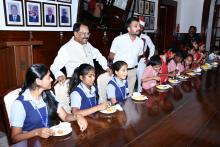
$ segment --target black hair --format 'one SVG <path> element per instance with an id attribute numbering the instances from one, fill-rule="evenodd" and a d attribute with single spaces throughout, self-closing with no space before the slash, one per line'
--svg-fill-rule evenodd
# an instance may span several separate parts
<path id="1" fill-rule="evenodd" d="M 197 31 L 197 27 L 192 25 L 192 26 L 189 27 L 189 31 L 191 29 L 195 29 L 193 30 Z"/>
<path id="2" fill-rule="evenodd" d="M 74 24 L 73 27 L 73 32 L 79 32 L 80 28 L 81 24 L 82 25 L 88 26 L 84 23 L 82 22 L 78 22 Z"/>
<path id="3" fill-rule="evenodd" d="M 73 74 L 70 80 L 69 84 L 69 88 L 68 93 L 71 94 L 71 93 L 77 86 L 81 81 L 80 76 L 84 76 L 88 74 L 91 70 L 95 70 L 95 68 L 89 64 L 81 64 L 80 66 L 75 69 Z"/>
<path id="4" fill-rule="evenodd" d="M 123 61 L 115 61 L 117 62 L 113 63 L 112 67 L 113 73 L 115 75 L 117 74 L 115 72 L 120 70 L 122 66 L 127 65 L 127 63 Z"/>
<path id="5" fill-rule="evenodd" d="M 158 65 L 162 65 L 162 63 L 161 59 L 159 55 L 155 55 L 150 58 L 150 62 L 147 64 L 153 66 Z"/>
<path id="6" fill-rule="evenodd" d="M 38 86 L 36 83 L 36 79 L 40 79 L 41 80 L 46 76 L 49 71 L 49 69 L 43 64 L 32 64 L 28 69 L 26 73 L 24 84 L 23 84 L 21 92 L 18 94 L 21 95 L 26 89 L 35 90 Z M 49 126 L 53 126 L 55 123 L 58 117 L 57 112 L 57 107 L 58 103 L 55 99 L 55 97 L 51 94 L 50 90 L 46 90 L 42 92 L 42 97 L 44 101 L 46 104 L 48 111 L 48 124 Z"/>
<path id="7" fill-rule="evenodd" d="M 177 50 L 175 53 L 177 54 L 174 56 L 181 57 L 183 58 L 184 56 L 182 51 L 181 50 Z"/>
<path id="8" fill-rule="evenodd" d="M 132 17 L 128 19 L 126 23 L 126 28 L 128 28 L 133 21 L 135 21 L 139 22 L 139 19 L 136 17 Z"/>

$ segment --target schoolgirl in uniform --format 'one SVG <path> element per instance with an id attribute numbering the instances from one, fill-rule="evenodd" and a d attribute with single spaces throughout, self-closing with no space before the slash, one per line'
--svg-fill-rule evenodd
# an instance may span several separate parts
<path id="1" fill-rule="evenodd" d="M 69 95 L 70 93 L 72 111 L 73 113 L 80 114 L 84 116 L 86 116 L 94 113 L 98 111 L 106 109 L 108 107 L 108 103 L 106 102 L 99 104 L 98 103 L 98 93 L 97 89 L 94 85 L 95 77 L 95 71 L 94 67 L 88 64 L 82 64 L 77 68 L 76 68 L 71 78 L 69 85 Z"/>
<path id="2" fill-rule="evenodd" d="M 112 104 L 114 104 L 118 102 L 123 102 L 127 97 L 129 92 L 128 87 L 128 83 L 126 79 L 128 74 L 128 69 L 127 71 L 128 66 L 126 62 L 122 61 L 117 61 L 113 64 L 112 69 L 113 67 L 113 72 L 114 76 L 112 78 L 109 82 L 107 88 L 107 98 L 110 99 Z"/>
<path id="3" fill-rule="evenodd" d="M 58 117 L 64 121 L 72 121 L 77 120 L 79 127 L 80 125 L 81 132 L 85 130 L 87 126 L 87 121 L 81 115 L 71 114 L 66 113 L 53 94 L 49 89 L 51 89 L 51 82 L 52 80 L 50 76 L 50 72 L 46 66 L 42 64 L 33 64 L 27 71 L 24 84 L 18 98 L 14 102 L 11 107 L 10 122 L 12 130 L 11 134 L 12 142 L 16 142 L 31 138 L 37 136 L 47 138 L 55 133 L 49 128 L 55 124 Z"/>

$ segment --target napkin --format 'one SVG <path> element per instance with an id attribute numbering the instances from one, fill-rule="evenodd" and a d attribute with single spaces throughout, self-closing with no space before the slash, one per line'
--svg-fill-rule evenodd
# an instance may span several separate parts
<path id="1" fill-rule="evenodd" d="M 123 111 L 123 107 L 122 109 L 121 105 L 117 104 L 113 106 L 115 107 L 114 108 L 118 110 L 119 111 Z"/>

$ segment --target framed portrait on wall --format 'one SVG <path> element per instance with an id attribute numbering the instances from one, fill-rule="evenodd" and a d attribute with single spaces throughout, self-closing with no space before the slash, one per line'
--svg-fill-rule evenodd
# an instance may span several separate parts
<path id="1" fill-rule="evenodd" d="M 26 21 L 26 25 L 29 26 L 42 26 L 41 13 L 41 3 L 39 2 L 29 1 L 25 1 L 25 7 Z"/>
<path id="2" fill-rule="evenodd" d="M 154 16 L 155 10 L 155 2 L 150 2 L 150 15 Z"/>
<path id="3" fill-rule="evenodd" d="M 72 26 L 71 20 L 72 22 L 71 17 L 71 7 L 68 5 L 63 5 L 59 4 L 58 6 L 59 18 L 59 26 L 65 27 L 69 27 Z"/>
<path id="4" fill-rule="evenodd" d="M 5 17 L 5 22 L 6 26 L 24 26 L 24 20 L 23 9 L 23 5 L 21 0 L 4 0 Z"/>
<path id="5" fill-rule="evenodd" d="M 150 29 L 149 16 L 146 16 L 145 19 L 145 30 L 149 30 Z"/>
<path id="6" fill-rule="evenodd" d="M 145 1 L 144 13 L 145 15 L 149 15 L 150 13 L 150 2 L 149 1 Z"/>
<path id="7" fill-rule="evenodd" d="M 129 0 L 115 0 L 113 4 L 113 6 L 117 7 L 123 10 L 125 10 L 127 5 L 127 1 Z"/>
<path id="8" fill-rule="evenodd" d="M 71 3 L 72 3 L 72 0 L 57 0 L 58 2 Z"/>
<path id="9" fill-rule="evenodd" d="M 149 25 L 149 30 L 154 30 L 154 27 L 155 17 L 148 17 L 150 18 L 149 22 L 150 26 Z"/>
<path id="10" fill-rule="evenodd" d="M 139 2 L 138 8 L 138 12 L 139 14 L 143 14 L 144 8 L 144 2 L 145 1 L 141 0 Z"/>
<path id="11" fill-rule="evenodd" d="M 55 4 L 47 3 L 43 3 L 43 18 L 44 26 L 56 27 L 57 25 L 57 5 Z"/>

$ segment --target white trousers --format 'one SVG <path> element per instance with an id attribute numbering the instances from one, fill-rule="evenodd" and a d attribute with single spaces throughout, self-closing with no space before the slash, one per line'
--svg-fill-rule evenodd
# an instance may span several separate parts
<path id="1" fill-rule="evenodd" d="M 142 92 L 142 85 L 141 82 L 142 84 L 141 80 L 143 73 L 146 67 L 146 62 L 145 64 L 144 58 L 141 58 L 138 64 L 137 71 L 137 77 L 138 85 L 137 90 L 138 92 Z"/>

